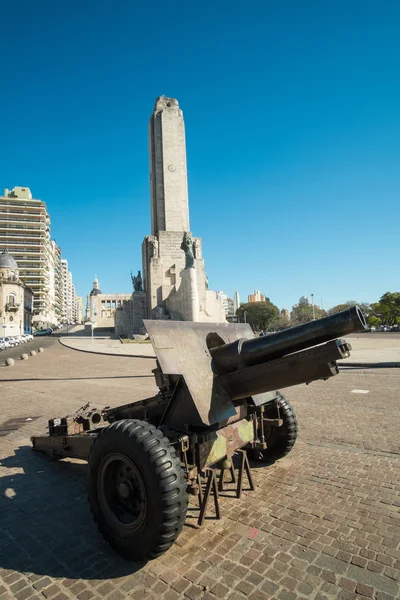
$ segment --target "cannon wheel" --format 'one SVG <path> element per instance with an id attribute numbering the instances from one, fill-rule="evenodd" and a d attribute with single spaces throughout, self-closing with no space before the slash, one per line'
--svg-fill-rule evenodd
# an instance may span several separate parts
<path id="1" fill-rule="evenodd" d="M 88 497 L 92 513 L 102 535 L 115 551 L 129 560 L 147 560 L 155 558 L 165 552 L 174 543 L 183 527 L 187 510 L 188 498 L 184 472 L 174 449 L 161 431 L 149 423 L 138 420 L 122 420 L 103 428 L 92 444 L 88 461 Z"/>
<path id="2" fill-rule="evenodd" d="M 265 427 L 265 437 L 268 447 L 264 450 L 250 449 L 248 452 L 250 459 L 258 461 L 273 462 L 282 458 L 288 454 L 292 449 L 295 443 L 297 437 L 298 429 L 296 416 L 293 408 L 287 399 L 283 395 L 279 395 L 279 407 L 280 417 L 283 421 L 282 427 Z M 275 403 L 266 406 L 264 414 L 266 418 L 277 418 L 277 412 Z"/>

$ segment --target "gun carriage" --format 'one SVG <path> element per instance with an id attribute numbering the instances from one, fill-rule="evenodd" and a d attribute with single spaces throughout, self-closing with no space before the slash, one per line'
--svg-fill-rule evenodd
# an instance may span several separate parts
<path id="1" fill-rule="evenodd" d="M 33 449 L 49 453 L 55 457 L 73 457 L 88 460 L 88 497 L 92 513 L 102 535 L 119 554 L 131 560 L 147 560 L 159 556 L 173 544 L 184 526 L 190 492 L 199 496 L 200 510 L 199 524 L 203 522 L 209 495 L 213 491 L 219 517 L 218 488 L 222 486 L 225 468 L 235 477 L 232 460 L 235 454 L 240 457 L 237 493 L 241 494 L 243 473 L 246 472 L 252 487 L 248 458 L 268 463 L 282 458 L 293 448 L 297 434 L 297 423 L 294 410 L 286 398 L 277 390 L 334 376 L 339 372 L 336 361 L 350 356 L 351 346 L 339 336 L 366 329 L 365 319 L 359 308 L 355 306 L 339 313 L 262 337 L 255 337 L 249 326 L 244 324 L 213 324 L 149 320 L 145 325 L 156 355 L 157 365 L 153 372 L 159 391 L 154 397 L 121 406 L 92 409 L 87 405 L 71 416 L 51 419 L 48 424 L 49 435 L 32 437 Z M 221 468 L 221 476 L 218 487 L 214 472 Z M 203 492 L 204 476 L 207 484 Z"/>

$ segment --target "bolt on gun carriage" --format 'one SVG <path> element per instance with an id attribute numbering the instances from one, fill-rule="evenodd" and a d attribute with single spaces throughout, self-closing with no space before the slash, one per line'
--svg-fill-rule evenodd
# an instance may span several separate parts
<path id="1" fill-rule="evenodd" d="M 216 324 L 149 320 L 144 322 L 157 357 L 157 367 L 153 370 L 159 391 L 156 396 L 122 406 L 90 411 L 86 405 L 74 415 L 49 420 L 49 435 L 32 437 L 33 449 L 49 453 L 56 457 L 74 457 L 88 460 L 88 498 L 93 515 L 103 536 L 117 552 L 128 559 L 145 560 L 157 557 L 168 549 L 178 537 L 185 521 L 189 493 L 198 494 L 201 509 L 199 523 L 203 521 L 210 492 L 214 490 L 217 514 L 219 510 L 215 469 L 221 467 L 221 487 L 224 469 L 229 467 L 233 476 L 232 456 L 241 455 L 241 468 L 239 472 L 238 495 L 241 491 L 243 468 L 251 476 L 247 458 L 268 462 L 282 458 L 293 448 L 297 433 L 297 422 L 293 409 L 278 389 L 329 378 L 338 374 L 337 360 L 349 357 L 351 346 L 339 336 L 366 329 L 366 322 L 360 309 L 355 306 L 339 313 L 263 337 L 255 337 L 248 324 Z M 203 496 L 202 477 L 207 474 L 206 492 Z"/>

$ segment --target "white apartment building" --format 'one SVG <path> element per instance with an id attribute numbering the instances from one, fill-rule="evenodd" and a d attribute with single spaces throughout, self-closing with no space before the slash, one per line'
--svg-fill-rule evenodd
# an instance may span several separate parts
<path id="1" fill-rule="evenodd" d="M 227 315 L 229 314 L 229 310 L 228 297 L 223 291 L 217 291 L 216 294 L 217 300 L 218 298 L 221 302 L 225 315 Z"/>
<path id="2" fill-rule="evenodd" d="M 78 317 L 77 300 L 77 296 L 75 286 L 72 279 L 72 274 L 68 268 L 68 261 L 65 259 L 61 259 L 61 278 L 62 282 L 61 286 L 62 290 L 62 308 L 61 312 L 62 318 L 61 317 L 62 322 L 66 322 L 70 323 L 76 321 Z"/>
<path id="3" fill-rule="evenodd" d="M 83 297 L 79 296 L 76 296 L 76 309 L 77 315 L 76 320 L 78 324 L 84 323 L 83 322 L 83 305 L 84 307 L 83 301 Z"/>
<path id="4" fill-rule="evenodd" d="M 34 326 L 40 327 L 58 322 L 55 312 L 54 250 L 50 242 L 50 219 L 45 202 L 33 198 L 29 188 L 21 187 L 15 187 L 11 190 L 5 189 L 4 195 L 0 197 L 0 250 L 8 249 L 18 263 L 20 278 L 27 286 L 33 290 L 33 315 L 32 322 Z"/>

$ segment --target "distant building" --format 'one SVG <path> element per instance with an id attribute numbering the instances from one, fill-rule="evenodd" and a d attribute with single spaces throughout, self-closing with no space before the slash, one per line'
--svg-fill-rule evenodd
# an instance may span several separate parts
<path id="1" fill-rule="evenodd" d="M 234 297 L 233 301 L 234 305 L 234 313 L 235 315 L 237 310 L 240 306 L 240 296 L 238 291 L 235 291 L 234 293 Z"/>
<path id="2" fill-rule="evenodd" d="M 234 302 L 235 301 L 230 298 L 227 299 L 228 309 L 227 315 L 228 317 L 232 317 L 235 315 Z"/>
<path id="3" fill-rule="evenodd" d="M 282 318 L 288 321 L 290 320 L 290 313 L 289 309 L 285 308 L 280 311 L 280 313 Z"/>
<path id="4" fill-rule="evenodd" d="M 254 294 L 248 296 L 248 301 L 249 303 L 258 302 L 262 302 L 266 300 L 266 298 L 259 290 L 255 290 L 254 293 Z"/>
<path id="5" fill-rule="evenodd" d="M 87 297 L 86 314 L 86 321 L 93 323 L 95 327 L 108 328 L 115 328 L 116 313 L 117 309 L 123 308 L 123 302 L 131 300 L 131 294 L 103 294 L 99 286 L 99 282 L 97 278 L 95 278 L 91 292 Z"/>
<path id="6" fill-rule="evenodd" d="M 79 296 L 76 296 L 76 322 L 80 325 L 83 321 L 83 297 Z"/>
<path id="7" fill-rule="evenodd" d="M 310 303 L 310 299 L 306 296 L 301 296 L 299 300 L 299 304 L 302 305 L 300 304 L 305 304 L 309 305 Z"/>
<path id="8" fill-rule="evenodd" d="M 68 265 L 68 261 L 65 259 L 61 259 L 61 268 L 62 302 L 62 323 L 73 323 L 77 321 L 78 313 L 76 300 L 77 296 L 75 286 L 72 280 L 72 274 L 69 270 Z"/>
<path id="9" fill-rule="evenodd" d="M 228 297 L 223 291 L 216 291 L 216 296 L 221 302 L 224 313 L 227 316 L 231 316 L 234 314 L 233 305 L 233 300 L 229 298 Z"/>
<path id="10" fill-rule="evenodd" d="M 24 285 L 19 276 L 19 269 L 16 260 L 5 249 L 0 255 L 0 306 L 1 328 L 1 337 L 18 336 L 24 333 L 31 333 L 32 329 L 32 305 L 33 293 L 31 289 Z"/>
<path id="11" fill-rule="evenodd" d="M 54 250 L 50 242 L 50 219 L 45 202 L 33 198 L 29 188 L 16 186 L 11 190 L 6 188 L 3 196 L 0 196 L 0 251 L 7 248 L 18 263 L 19 276 L 24 283 L 33 290 L 33 322 L 38 327 L 57 323 L 54 283 Z"/>

